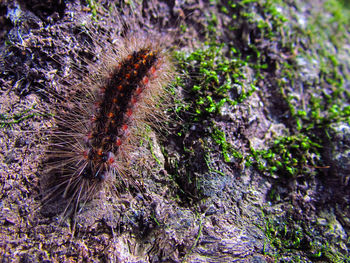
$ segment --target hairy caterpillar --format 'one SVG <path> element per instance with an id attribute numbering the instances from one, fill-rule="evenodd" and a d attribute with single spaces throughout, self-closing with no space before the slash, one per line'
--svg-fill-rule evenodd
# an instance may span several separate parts
<path id="1" fill-rule="evenodd" d="M 116 185 L 139 188 L 138 184 L 134 179 L 130 170 L 130 164 L 133 160 L 132 154 L 143 131 L 145 123 L 151 124 L 158 122 L 162 119 L 162 108 L 158 105 L 160 100 L 166 99 L 166 87 L 171 80 L 173 73 L 173 67 L 169 57 L 160 38 L 139 33 L 135 33 L 114 39 L 114 44 L 105 42 L 95 43 L 104 53 L 100 54 L 102 62 L 98 65 L 92 65 L 93 73 L 87 76 L 83 76 L 81 81 L 71 86 L 74 91 L 74 96 L 64 103 L 64 107 L 56 110 L 56 126 L 52 132 L 52 142 L 48 152 L 49 157 L 46 166 L 46 176 L 43 182 L 46 199 L 53 200 L 62 195 L 67 202 L 65 212 L 71 207 L 76 213 L 80 203 L 84 203 L 90 200 L 103 188 L 116 188 Z"/>

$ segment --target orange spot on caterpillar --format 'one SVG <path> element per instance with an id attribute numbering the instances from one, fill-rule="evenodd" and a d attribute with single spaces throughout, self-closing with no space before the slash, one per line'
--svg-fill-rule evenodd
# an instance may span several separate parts
<path id="1" fill-rule="evenodd" d="M 149 81 L 149 78 L 146 76 L 145 76 L 142 81 L 143 83 L 143 84 L 147 85 Z"/>
<path id="2" fill-rule="evenodd" d="M 110 165 L 114 163 L 115 160 L 114 157 L 110 157 L 107 162 L 109 163 L 107 164 L 111 164 Z"/>
<path id="3" fill-rule="evenodd" d="M 126 114 L 127 114 L 128 117 L 131 117 L 132 113 L 133 113 L 131 109 L 128 109 Z"/>
<path id="4" fill-rule="evenodd" d="M 140 87 L 138 87 L 135 92 L 137 95 L 140 95 L 142 91 L 142 88 Z"/>
<path id="5" fill-rule="evenodd" d="M 112 101 L 115 105 L 118 101 L 118 99 L 114 97 Z"/>
<path id="6" fill-rule="evenodd" d="M 134 95 L 131 99 L 131 104 L 134 105 L 137 101 L 137 99 Z"/>
<path id="7" fill-rule="evenodd" d="M 116 88 L 120 91 L 124 88 L 122 87 L 124 86 L 120 85 Z"/>
<path id="8" fill-rule="evenodd" d="M 126 79 L 130 79 L 130 76 L 132 76 L 128 73 L 125 75 Z"/>
<path id="9" fill-rule="evenodd" d="M 120 138 L 117 138 L 116 143 L 117 146 L 121 146 L 122 142 Z"/>
<path id="10" fill-rule="evenodd" d="M 89 151 L 90 150 L 85 150 L 85 152 L 84 150 L 82 154 L 84 159 L 88 159 Z"/>
<path id="11" fill-rule="evenodd" d="M 100 147 L 97 151 L 97 155 L 100 156 L 102 156 L 103 152 L 103 151 Z"/>
<path id="12" fill-rule="evenodd" d="M 136 70 L 139 69 L 140 66 L 137 62 L 134 66 L 134 67 Z"/>
<path id="13" fill-rule="evenodd" d="M 124 124 L 122 126 L 122 130 L 125 131 L 128 129 L 128 125 Z"/>
<path id="14" fill-rule="evenodd" d="M 156 71 L 156 69 L 153 65 L 151 68 L 151 72 L 153 75 Z"/>
<path id="15" fill-rule="evenodd" d="M 114 113 L 110 112 L 108 114 L 108 118 L 113 118 L 115 116 Z"/>

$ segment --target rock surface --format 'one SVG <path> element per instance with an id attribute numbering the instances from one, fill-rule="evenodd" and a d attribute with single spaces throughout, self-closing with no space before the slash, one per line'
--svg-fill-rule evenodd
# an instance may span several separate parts
<path id="1" fill-rule="evenodd" d="M 50 110 L 55 103 L 55 94 L 69 94 L 67 86 L 62 85 L 62 79 L 70 83 L 74 66 L 89 73 L 83 58 L 89 56 L 89 35 L 82 29 L 91 24 L 92 31 L 103 34 L 112 30 L 122 31 L 122 24 L 112 24 L 107 1 L 87 4 L 82 1 L 5 1 L 0 4 L 0 95 L 0 161 L 1 198 L 0 207 L 0 259 L 4 262 L 292 262 L 336 262 L 349 260 L 349 177 L 350 171 L 349 124 L 349 31 L 336 31 L 340 23 L 335 17 L 329 27 L 322 27 L 322 20 L 335 15 L 332 9 L 335 1 L 250 1 L 206 1 L 202 0 L 148 1 L 118 1 L 116 9 L 119 15 L 140 23 L 144 34 L 149 28 L 177 36 L 175 50 L 189 56 L 197 49 L 204 50 L 217 44 L 223 44 L 215 59 L 206 63 L 216 65 L 219 55 L 225 57 L 218 74 L 211 79 L 208 85 L 215 88 L 226 83 L 228 73 L 238 83 L 229 83 L 230 89 L 224 94 L 203 90 L 203 101 L 193 104 L 196 77 L 207 74 L 205 62 L 195 65 L 199 59 L 184 64 L 187 69 L 193 65 L 194 72 L 184 72 L 180 62 L 176 65 L 184 84 L 173 83 L 176 98 L 170 118 L 175 119 L 164 132 L 152 131 L 149 136 L 150 146 L 145 146 L 143 158 L 146 166 L 134 168 L 145 188 L 143 192 L 126 191 L 117 196 L 105 191 L 83 207 L 76 217 L 63 218 L 57 207 L 43 205 L 40 193 L 40 180 L 43 175 L 42 167 L 50 137 L 49 129 L 56 124 Z M 332 41 L 332 34 L 345 35 L 339 47 Z M 224 73 L 239 59 L 243 59 L 236 72 Z M 325 38 L 321 41 L 314 35 L 316 30 Z M 328 69 L 328 64 L 338 70 L 337 74 Z M 89 61 L 98 64 L 98 54 Z M 323 18 L 316 14 L 327 12 Z M 344 12 L 350 12 L 345 3 Z M 199 87 L 206 85 L 203 79 Z"/>

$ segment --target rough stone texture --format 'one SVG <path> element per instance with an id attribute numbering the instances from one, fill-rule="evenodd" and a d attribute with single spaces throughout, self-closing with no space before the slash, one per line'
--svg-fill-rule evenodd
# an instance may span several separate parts
<path id="1" fill-rule="evenodd" d="M 73 218 L 62 218 L 56 207 L 42 206 L 40 191 L 41 166 L 45 159 L 45 152 L 50 136 L 48 130 L 55 121 L 49 113 L 50 105 L 55 103 L 55 94 L 70 94 L 57 82 L 63 78 L 70 82 L 72 61 L 80 68 L 84 62 L 81 58 L 89 55 L 89 37 L 81 32 L 84 22 L 89 23 L 91 18 L 83 3 L 71 1 L 32 1 L 26 3 L 7 1 L 0 8 L 1 47 L 0 70 L 0 92 L 1 96 L 0 113 L 10 117 L 32 108 L 27 114 L 36 113 L 33 117 L 0 129 L 0 175 L 1 187 L 0 218 L 0 259 L 4 262 L 253 262 L 275 262 L 271 255 L 276 251 L 267 240 L 264 228 L 266 221 L 262 212 L 281 216 L 292 210 L 295 221 L 316 222 L 322 226 L 331 226 L 331 230 L 314 234 L 335 244 L 339 241 L 341 251 L 345 254 L 350 250 L 345 244 L 350 226 L 347 210 L 349 203 L 349 147 L 350 127 L 342 122 L 331 127 L 331 142 L 325 154 L 332 165 L 331 172 L 327 173 L 328 178 L 299 178 L 276 183 L 277 179 L 257 172 L 253 167 L 242 169 L 234 161 L 225 164 L 217 148 L 206 150 L 202 142 L 211 138 L 200 138 L 204 127 L 194 126 L 181 142 L 169 136 L 169 141 L 165 143 L 152 133 L 155 154 L 160 163 L 156 163 L 150 154 L 146 155 L 147 169 L 138 170 L 146 190 L 143 194 L 123 192 L 118 197 L 102 191 L 99 197 L 85 205 L 74 219 L 76 230 L 72 237 Z M 215 122 L 227 134 L 227 141 L 246 153 L 251 145 L 256 149 L 265 149 L 272 138 L 288 134 L 289 120 L 286 104 L 278 94 L 273 71 L 259 85 L 259 91 L 252 94 L 249 99 L 236 106 L 225 105 Z M 145 29 L 155 23 L 160 31 L 178 32 L 177 21 L 184 20 L 188 30 L 178 40 L 178 48 L 191 51 L 205 38 L 206 15 L 219 12 L 209 1 L 145 1 L 141 8 L 136 0 L 132 6 L 135 17 L 144 23 Z M 174 161 L 190 163 L 191 167 L 179 165 L 179 172 L 197 178 L 196 186 L 188 185 L 185 194 L 194 194 L 189 197 L 179 197 L 178 182 L 172 180 L 168 167 Z M 300 72 L 297 82 L 317 84 L 319 72 L 318 63 L 301 57 L 296 60 Z M 241 36 L 233 36 L 222 26 L 222 38 L 245 45 L 254 34 L 254 28 L 245 27 Z M 298 15 L 289 21 L 305 29 L 312 3 L 299 3 Z M 276 46 L 260 47 L 275 61 L 292 54 L 285 54 Z M 268 199 L 273 185 L 281 197 L 280 202 L 272 204 Z M 109 24 L 108 19 L 97 22 L 106 30 L 120 30 L 121 25 L 115 26 Z M 349 68 L 349 47 L 341 51 L 344 62 Z M 296 88 L 294 103 L 301 102 L 304 93 Z M 253 78 L 251 70 L 246 68 L 247 84 Z M 164 143 L 169 156 L 164 156 L 159 146 Z M 181 146 L 185 146 L 192 152 L 184 157 Z M 210 154 L 210 170 L 205 164 L 205 155 Z M 218 18 L 218 25 L 225 25 L 227 17 Z M 336 196 L 337 184 L 342 184 L 341 191 Z M 283 260 L 294 260 L 289 253 Z M 300 252 L 305 263 L 310 261 Z M 122 11 L 126 14 L 131 10 L 126 8 Z M 196 190 L 202 194 L 199 199 Z M 10 44 L 5 46 L 5 38 Z"/>
<path id="2" fill-rule="evenodd" d="M 331 135 L 330 135 L 333 139 L 330 145 L 331 152 L 329 157 L 330 157 L 334 173 L 339 178 L 342 185 L 349 185 L 350 157 L 350 129 L 349 125 L 342 123 L 332 125 L 331 130 Z"/>

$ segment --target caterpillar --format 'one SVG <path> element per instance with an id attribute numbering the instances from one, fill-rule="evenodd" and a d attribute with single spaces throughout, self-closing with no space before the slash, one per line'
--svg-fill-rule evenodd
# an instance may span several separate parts
<path id="1" fill-rule="evenodd" d="M 170 58 L 163 46 L 164 41 L 157 37 L 134 33 L 115 39 L 115 44 L 101 55 L 101 63 L 92 67 L 94 73 L 82 77 L 82 81 L 71 86 L 74 96 L 67 101 L 61 100 L 64 106 L 56 111 L 56 126 L 51 133 L 52 142 L 49 148 L 43 184 L 45 200 L 54 200 L 62 197 L 67 203 L 63 214 L 69 214 L 68 209 L 73 209 L 73 214 L 77 212 L 80 203 L 85 203 L 92 199 L 102 188 L 113 189 L 118 192 L 117 186 L 140 188 L 139 183 L 134 180 L 130 166 L 133 161 L 133 153 L 146 124 L 153 124 L 162 121 L 163 109 L 159 105 L 161 100 L 166 106 L 166 89 L 173 76 L 173 66 Z M 103 42 L 95 44 L 104 50 L 107 43 Z"/>

